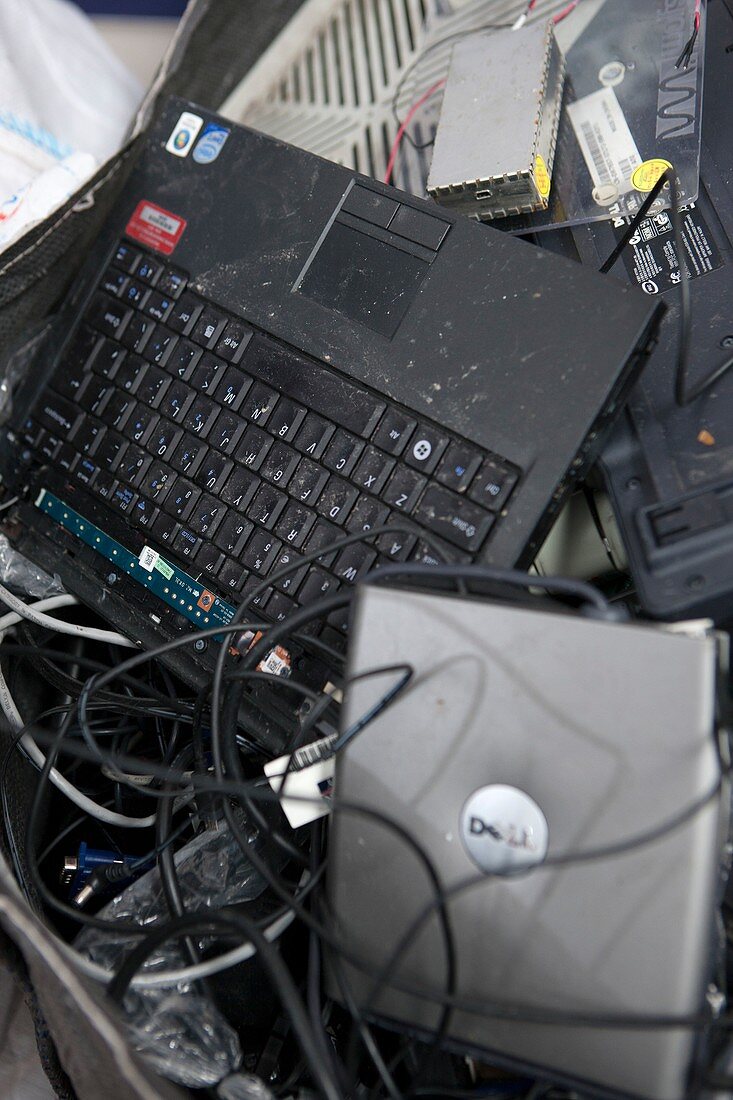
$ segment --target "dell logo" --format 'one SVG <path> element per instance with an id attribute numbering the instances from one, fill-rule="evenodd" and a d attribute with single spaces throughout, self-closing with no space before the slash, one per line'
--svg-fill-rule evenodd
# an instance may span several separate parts
<path id="1" fill-rule="evenodd" d="M 480 788 L 471 795 L 463 807 L 460 820 L 460 835 L 467 854 L 480 869 L 490 874 L 502 874 L 528 869 L 543 862 L 547 853 L 549 834 L 547 821 L 537 803 L 523 791 L 511 786 L 496 784 Z"/>
<path id="2" fill-rule="evenodd" d="M 531 828 L 514 824 L 501 825 L 486 822 L 481 818 L 471 815 L 469 828 L 471 836 L 480 836 L 487 835 L 497 841 L 508 845 L 509 847 L 533 852 L 536 851 L 536 846 L 532 838 L 532 832 Z"/>

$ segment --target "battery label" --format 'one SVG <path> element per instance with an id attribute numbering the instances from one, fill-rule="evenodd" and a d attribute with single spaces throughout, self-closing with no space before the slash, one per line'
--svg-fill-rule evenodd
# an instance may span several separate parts
<path id="1" fill-rule="evenodd" d="M 624 113 L 612 88 L 604 88 L 569 105 L 568 114 L 579 145 L 595 187 L 612 187 L 619 195 L 632 189 L 631 177 L 642 160 Z"/>
<path id="2" fill-rule="evenodd" d="M 173 252 L 181 237 L 187 224 L 186 220 L 146 200 L 142 200 L 136 208 L 125 230 L 127 235 L 168 256 Z"/>
<path id="3" fill-rule="evenodd" d="M 670 214 L 664 211 L 642 221 L 622 255 L 629 275 L 647 294 L 654 295 L 668 291 L 680 284 L 682 278 Z M 689 279 L 698 278 L 723 266 L 723 259 L 707 224 L 700 211 L 694 206 L 681 212 L 681 233 L 685 251 L 684 257 Z M 616 235 L 620 239 L 624 232 L 625 223 L 616 226 Z"/>

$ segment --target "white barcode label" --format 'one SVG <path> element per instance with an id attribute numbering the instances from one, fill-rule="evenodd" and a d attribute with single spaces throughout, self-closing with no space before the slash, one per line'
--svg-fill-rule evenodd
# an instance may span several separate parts
<path id="1" fill-rule="evenodd" d="M 333 746 L 337 738 L 333 735 L 312 743 L 299 749 L 291 755 L 282 756 L 266 764 L 264 770 L 273 790 L 279 794 L 283 810 L 292 828 L 307 824 L 329 813 L 334 781 L 334 763 Z M 285 783 L 282 777 L 287 773 Z"/>
<path id="2" fill-rule="evenodd" d="M 604 88 L 569 105 L 568 112 L 576 137 L 595 187 L 613 186 L 621 195 L 633 189 L 631 178 L 635 169 L 643 162 L 614 90 L 610 88 Z"/>
<path id="3" fill-rule="evenodd" d="M 139 563 L 142 568 L 152 572 L 158 561 L 159 555 L 154 549 L 149 546 L 145 545 L 139 555 Z"/>

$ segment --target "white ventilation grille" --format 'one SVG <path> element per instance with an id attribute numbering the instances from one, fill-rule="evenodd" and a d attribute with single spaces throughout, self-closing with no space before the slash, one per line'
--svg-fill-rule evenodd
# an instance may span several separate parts
<path id="1" fill-rule="evenodd" d="M 527 6 L 524 0 L 307 0 L 299 11 L 220 110 L 230 118 L 377 178 L 383 178 L 398 126 L 391 109 L 400 78 L 417 58 L 424 55 L 405 81 L 396 104 L 398 116 L 404 118 L 412 103 L 446 74 L 455 37 L 441 43 L 441 39 L 496 24 L 512 24 Z M 393 174 L 395 184 L 418 195 L 424 195 L 431 150 L 416 150 L 403 139 Z M 432 140 L 438 119 L 441 95 L 439 91 L 423 106 L 408 130 L 418 144 Z M 566 0 L 542 0 L 533 13 L 533 19 L 545 18 L 563 6 Z"/>

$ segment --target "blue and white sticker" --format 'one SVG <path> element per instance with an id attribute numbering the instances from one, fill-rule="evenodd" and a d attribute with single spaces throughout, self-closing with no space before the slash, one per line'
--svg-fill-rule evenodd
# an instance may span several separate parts
<path id="1" fill-rule="evenodd" d="M 203 118 L 190 112 L 182 112 L 167 142 L 165 147 L 168 152 L 179 157 L 187 157 L 198 134 L 203 124 Z"/>
<path id="2" fill-rule="evenodd" d="M 209 123 L 205 128 L 193 152 L 193 160 L 201 164 L 207 164 L 216 160 L 228 137 L 230 130 L 215 123 Z"/>

